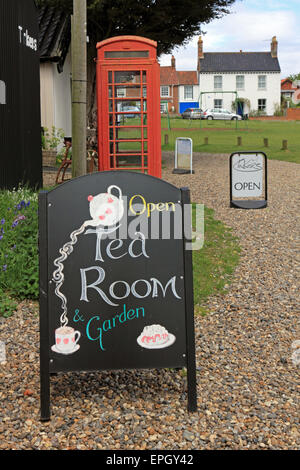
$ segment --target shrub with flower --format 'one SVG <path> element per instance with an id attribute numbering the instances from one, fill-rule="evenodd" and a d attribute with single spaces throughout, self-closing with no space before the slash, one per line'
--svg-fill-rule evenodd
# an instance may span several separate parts
<path id="1" fill-rule="evenodd" d="M 38 210 L 37 193 L 24 188 L 16 191 L 1 191 L 0 194 L 0 303 L 0 314 L 7 316 L 12 309 L 14 302 L 9 303 L 10 296 L 22 300 L 26 298 L 37 299 L 39 290 L 38 285 Z"/>

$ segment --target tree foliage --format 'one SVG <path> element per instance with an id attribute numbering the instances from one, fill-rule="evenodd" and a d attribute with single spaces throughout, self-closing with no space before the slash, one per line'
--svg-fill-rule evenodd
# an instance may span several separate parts
<path id="1" fill-rule="evenodd" d="M 297 81 L 300 80 L 300 73 L 296 74 L 291 74 L 288 78 L 293 81 L 293 82 L 297 80 Z"/>
<path id="2" fill-rule="evenodd" d="M 87 0 L 88 34 L 92 48 L 99 41 L 115 36 L 124 35 L 135 35 L 149 38 L 158 42 L 158 55 L 170 52 L 174 47 L 186 44 L 193 36 L 201 33 L 201 27 L 214 19 L 229 13 L 228 7 L 233 4 L 236 0 Z M 38 6 L 48 5 L 60 8 L 67 14 L 72 14 L 73 0 L 36 0 Z"/>

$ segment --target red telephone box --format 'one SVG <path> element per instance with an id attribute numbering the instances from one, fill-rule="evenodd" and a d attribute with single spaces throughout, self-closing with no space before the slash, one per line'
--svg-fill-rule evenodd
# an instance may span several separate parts
<path id="1" fill-rule="evenodd" d="M 146 38 L 135 36 L 118 36 L 97 43 L 97 92 L 98 114 L 98 138 L 99 170 L 132 170 L 150 174 L 157 177 L 161 177 L 161 130 L 160 107 L 160 72 L 157 57 L 157 43 Z"/>

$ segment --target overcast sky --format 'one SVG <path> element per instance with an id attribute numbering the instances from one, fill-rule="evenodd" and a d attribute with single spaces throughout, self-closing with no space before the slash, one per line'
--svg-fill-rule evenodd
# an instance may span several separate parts
<path id="1" fill-rule="evenodd" d="M 239 52 L 240 50 L 252 52 L 266 51 L 270 50 L 271 37 L 276 36 L 278 41 L 278 54 L 282 78 L 292 74 L 300 72 L 300 0 L 237 0 L 230 9 L 231 13 L 218 20 L 213 21 L 207 25 L 203 25 L 203 29 L 206 33 L 203 37 L 203 50 L 207 52 Z M 176 61 L 176 70 L 196 70 L 197 64 L 197 36 L 185 47 L 178 48 L 173 51 Z M 160 65 L 171 65 L 171 54 L 161 56 Z"/>

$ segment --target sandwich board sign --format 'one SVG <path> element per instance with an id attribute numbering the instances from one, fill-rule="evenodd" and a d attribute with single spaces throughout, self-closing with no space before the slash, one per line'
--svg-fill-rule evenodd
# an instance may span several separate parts
<path id="1" fill-rule="evenodd" d="M 235 208 L 252 209 L 257 209 L 267 207 L 267 158 L 265 153 L 261 152 L 237 152 L 230 155 L 230 206 Z"/>
<path id="2" fill-rule="evenodd" d="M 194 173 L 193 166 L 193 159 L 192 161 L 193 153 L 193 143 L 192 138 L 180 137 L 176 139 L 175 150 L 175 167 L 173 171 L 174 174 L 183 174 Z"/>
<path id="3" fill-rule="evenodd" d="M 128 171 L 109 171 L 95 173 L 73 179 L 48 192 L 41 192 L 39 196 L 40 305 L 41 420 L 50 420 L 50 375 L 59 372 L 128 369 L 169 368 L 187 368 L 188 391 L 188 411 L 195 411 L 197 407 L 194 333 L 192 251 L 184 249 L 191 238 L 191 221 L 189 211 L 184 218 L 184 206 L 189 204 L 189 192 L 187 188 L 180 189 L 156 177 Z"/>

